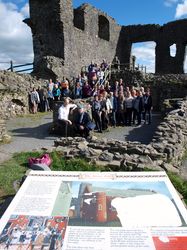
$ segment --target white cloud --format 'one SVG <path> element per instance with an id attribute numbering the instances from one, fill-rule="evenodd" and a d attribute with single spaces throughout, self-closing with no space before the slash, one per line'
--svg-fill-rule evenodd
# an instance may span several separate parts
<path id="1" fill-rule="evenodd" d="M 134 44 L 133 48 L 132 49 L 132 55 L 135 55 L 136 57 L 136 66 L 138 63 L 141 67 L 141 65 L 146 66 L 146 71 L 154 73 L 155 71 L 155 49 L 156 43 L 154 42 L 146 42 L 142 43 Z"/>
<path id="2" fill-rule="evenodd" d="M 0 29 L 0 62 L 8 62 L 11 60 L 19 64 L 32 62 L 33 60 L 32 38 L 30 29 L 27 25 L 23 23 L 23 19 L 28 16 L 28 4 L 24 5 L 19 11 L 16 5 L 10 2 L 6 3 L 0 0 L 0 24 L 1 22 Z M 9 67 L 9 65 L 0 63 L 0 68 L 5 69 Z"/>
<path id="3" fill-rule="evenodd" d="M 179 18 L 183 16 L 187 15 L 187 0 L 183 0 L 183 2 L 177 5 L 175 16 L 175 18 Z"/>
<path id="4" fill-rule="evenodd" d="M 29 17 L 29 5 L 27 2 L 21 9 L 21 11 L 20 11 L 23 16 L 25 17 Z"/>
<path id="5" fill-rule="evenodd" d="M 167 7 L 171 7 L 179 1 L 177 0 L 164 0 L 164 5 Z"/>

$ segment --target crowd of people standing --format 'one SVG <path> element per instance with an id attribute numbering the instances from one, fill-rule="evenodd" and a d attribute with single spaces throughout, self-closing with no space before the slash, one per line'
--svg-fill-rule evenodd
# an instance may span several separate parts
<path id="1" fill-rule="evenodd" d="M 105 130 L 108 130 L 109 126 L 123 126 L 140 125 L 144 122 L 145 123 L 150 124 L 152 120 L 152 97 L 149 88 L 145 89 L 141 86 L 137 88 L 124 84 L 123 79 L 116 80 L 113 82 L 109 82 L 104 78 L 109 66 L 104 59 L 103 61 L 99 66 L 93 62 L 87 67 L 87 71 L 80 74 L 73 81 L 70 89 L 70 82 L 66 79 L 62 81 L 56 80 L 54 83 L 51 78 L 44 88 L 34 88 L 30 95 L 31 112 L 36 113 L 38 110 L 42 112 L 45 111 L 53 111 L 53 101 L 64 100 L 64 106 L 62 105 L 65 109 L 61 108 L 59 110 L 59 124 L 65 122 L 66 125 L 71 125 L 71 122 L 68 117 L 70 109 L 78 107 L 74 104 L 69 104 L 69 98 L 73 99 L 88 100 L 89 105 L 82 105 L 82 108 L 79 108 L 79 112 L 81 121 L 80 123 L 78 118 L 75 125 L 81 134 L 89 134 L 85 129 L 88 126 L 83 126 L 83 123 L 88 122 L 86 123 L 94 122 L 96 130 L 101 133 Z M 82 120 L 83 113 L 87 115 Z"/>

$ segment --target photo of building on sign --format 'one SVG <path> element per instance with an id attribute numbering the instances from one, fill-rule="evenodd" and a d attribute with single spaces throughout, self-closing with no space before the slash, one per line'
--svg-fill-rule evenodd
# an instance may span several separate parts
<path id="1" fill-rule="evenodd" d="M 153 227 L 168 226 L 170 227 L 175 226 L 187 226 L 175 203 L 165 183 L 161 181 L 159 182 L 112 182 L 114 183 L 106 182 L 72 182 L 72 197 L 71 206 L 69 212 L 69 225 L 74 226 L 108 226 L 121 227 L 134 226 L 138 227 L 147 226 Z"/>

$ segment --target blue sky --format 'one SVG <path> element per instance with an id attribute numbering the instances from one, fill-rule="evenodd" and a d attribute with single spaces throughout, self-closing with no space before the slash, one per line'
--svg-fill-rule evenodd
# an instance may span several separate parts
<path id="1" fill-rule="evenodd" d="M 109 14 L 110 16 L 114 17 L 117 22 L 118 23 L 122 25 L 140 24 L 153 23 L 163 24 L 174 19 L 176 10 L 177 2 L 173 2 L 173 3 L 169 8 L 164 4 L 169 1 L 159 0 L 90 0 L 86 2 L 88 2 L 98 8 Z M 76 7 L 82 4 L 85 1 L 79 0 L 74 0 L 74 6 Z"/>
<path id="2" fill-rule="evenodd" d="M 122 25 L 145 24 L 153 24 L 153 23 L 162 25 L 168 22 L 187 17 L 187 0 L 85 0 L 87 1 L 79 0 L 73 0 L 74 8 L 86 2 L 107 13 L 115 19 L 117 23 Z M 16 63 L 27 63 L 33 61 L 32 38 L 30 28 L 22 22 L 23 19 L 29 16 L 29 9 L 28 0 L 0 0 L 0 69 L 8 68 L 9 64 L 4 62 L 12 60 Z M 142 64 L 147 66 L 149 72 L 154 72 L 154 49 L 155 45 L 153 42 L 134 44 L 132 52 L 137 58 L 137 64 Z M 184 68 L 187 69 L 187 64 Z"/>

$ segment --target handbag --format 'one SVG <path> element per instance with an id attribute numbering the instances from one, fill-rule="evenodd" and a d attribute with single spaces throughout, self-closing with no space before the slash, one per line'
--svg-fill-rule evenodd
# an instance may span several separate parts
<path id="1" fill-rule="evenodd" d="M 29 166 L 31 167 L 32 165 L 41 164 L 46 164 L 44 165 L 50 166 L 52 162 L 52 160 L 50 156 L 48 155 L 50 154 L 45 154 L 40 157 L 36 158 L 32 157 L 28 159 Z"/>

